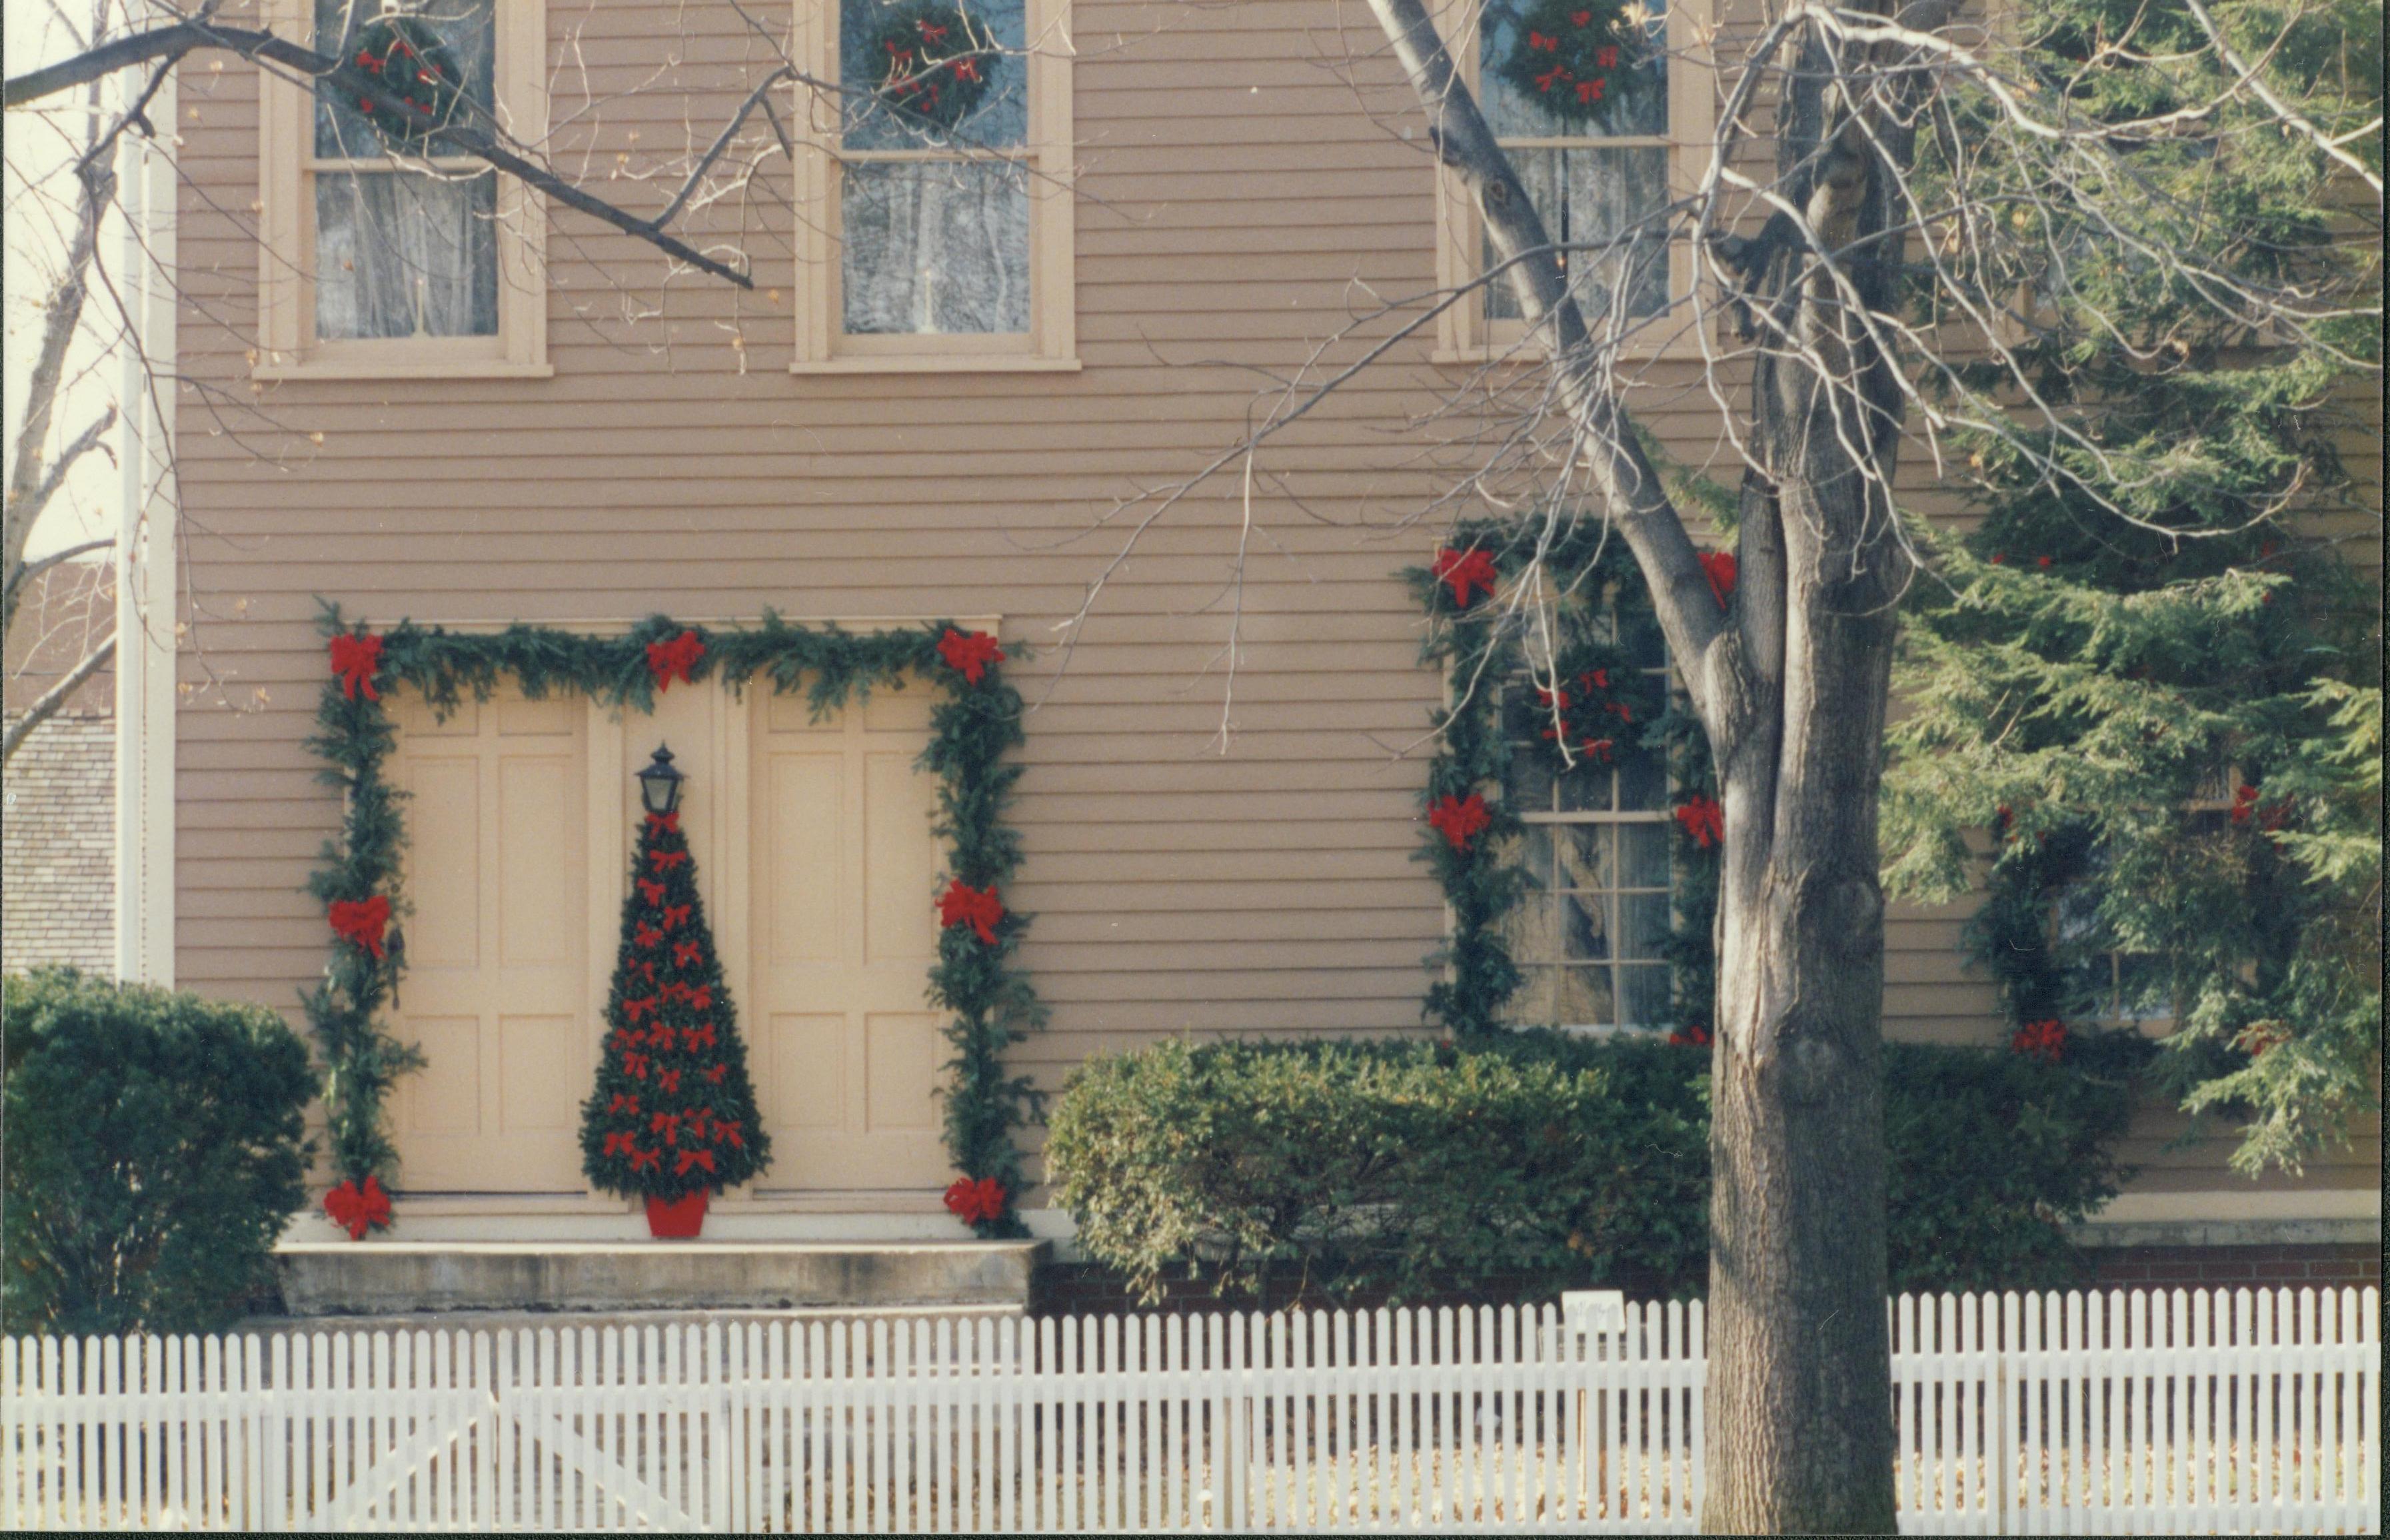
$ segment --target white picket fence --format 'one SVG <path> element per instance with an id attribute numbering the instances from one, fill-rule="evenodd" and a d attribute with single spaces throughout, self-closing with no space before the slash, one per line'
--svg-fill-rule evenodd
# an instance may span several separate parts
<path id="1" fill-rule="evenodd" d="M 982 1533 L 1210 1529 L 1693 1532 L 1703 1485 L 1703 1314 L 1699 1303 L 1627 1307 L 1622 1321 L 1508 1308 L 1194 1316 L 867 1321 L 0 1342 L 0 1528 L 675 1530 Z M 1901 1297 L 1891 1303 L 1901 1524 L 1906 1533 L 2378 1532 L 2378 1300 L 2367 1290 Z"/>

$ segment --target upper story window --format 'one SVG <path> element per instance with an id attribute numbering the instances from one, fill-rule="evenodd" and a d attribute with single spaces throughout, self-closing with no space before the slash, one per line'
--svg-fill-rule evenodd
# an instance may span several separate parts
<path id="1" fill-rule="evenodd" d="M 800 180 L 809 215 L 801 215 L 797 370 L 1074 367 L 1071 257 L 1069 49 L 1063 0 L 837 0 L 833 5 L 800 0 L 799 44 L 836 89 Z"/>
<path id="2" fill-rule="evenodd" d="M 545 287 L 539 273 L 540 212 L 536 199 L 472 157 L 406 153 L 385 141 L 356 108 L 328 84 L 306 88 L 269 72 L 263 84 L 262 334 L 259 374 L 350 376 L 545 374 Z M 534 136 L 543 117 L 539 79 L 545 25 L 542 0 L 424 0 L 399 8 L 431 32 L 460 71 L 466 96 L 519 139 Z M 277 31 L 303 32 L 320 52 L 335 51 L 379 7 L 379 0 L 276 0 Z"/>
<path id="3" fill-rule="evenodd" d="M 1503 68 L 1511 58 L 1541 59 L 1535 44 L 1550 41 L 1536 31 L 1525 0 L 1484 0 L 1459 54 L 1476 82 L 1482 108 L 1557 244 L 1580 306 L 1593 327 L 1640 327 L 1650 340 L 1629 342 L 1631 352 L 1660 352 L 1666 327 L 1650 323 L 1690 285 L 1690 254 L 1667 237 L 1666 210 L 1702 168 L 1687 163 L 1687 150 L 1706 141 L 1709 82 L 1699 67 L 1696 32 L 1684 8 L 1694 0 L 1637 0 L 1626 6 L 1614 54 L 1604 52 L 1602 72 L 1592 80 Z M 1478 301 L 1446 313 L 1440 340 L 1446 355 L 1468 359 L 1511 353 L 1523 344 L 1523 322 L 1507 282 L 1486 283 Z M 1448 172 L 1444 177 L 1441 267 L 1446 284 L 1466 283 L 1485 271 L 1491 252 L 1473 198 Z"/>
<path id="4" fill-rule="evenodd" d="M 1523 978 L 1505 1014 L 1516 1024 L 1589 1028 L 1650 1027 L 1666 1021 L 1672 973 L 1663 947 L 1671 932 L 1672 878 L 1671 819 L 1665 756 L 1632 741 L 1640 735 L 1621 732 L 1613 746 L 1557 775 L 1541 744 L 1514 740 L 1504 797 L 1527 827 L 1510 854 L 1526 874 L 1526 890 L 1511 913 L 1505 940 Z M 1616 640 L 1660 696 L 1667 689 L 1667 653 L 1654 623 L 1630 623 Z"/>

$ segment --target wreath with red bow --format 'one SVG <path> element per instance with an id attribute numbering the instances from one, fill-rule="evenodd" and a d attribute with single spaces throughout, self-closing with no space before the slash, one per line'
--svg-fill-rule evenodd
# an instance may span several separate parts
<path id="1" fill-rule="evenodd" d="M 906 119 L 944 129 L 955 128 L 984 101 L 1003 60 L 991 29 L 964 9 L 935 0 L 918 0 L 891 8 L 882 18 L 869 45 L 874 95 Z"/>
<path id="2" fill-rule="evenodd" d="M 1625 0 L 1537 0 L 1520 13 L 1508 56 L 1498 63 L 1498 75 L 1522 96 L 1566 123 L 1582 123 L 1600 117 L 1613 88 L 1613 77 L 1635 60 L 1630 31 L 1625 24 Z"/>
<path id="3" fill-rule="evenodd" d="M 1510 692 L 1510 738 L 1538 749 L 1556 776 L 1584 764 L 1606 765 L 1643 744 L 1645 735 L 1664 707 L 1651 677 L 1613 644 L 1587 639 L 1565 649 L 1550 681 Z"/>
<path id="4" fill-rule="evenodd" d="M 348 62 L 397 106 L 386 106 L 361 95 L 354 98 L 355 109 L 386 141 L 402 148 L 411 148 L 431 132 L 457 121 L 469 108 L 463 70 L 437 32 L 421 18 L 387 13 L 361 25 L 356 50 Z"/>

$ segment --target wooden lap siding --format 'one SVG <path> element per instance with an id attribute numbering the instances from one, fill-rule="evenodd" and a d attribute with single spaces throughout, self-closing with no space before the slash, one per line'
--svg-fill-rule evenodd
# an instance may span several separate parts
<path id="1" fill-rule="evenodd" d="M 1440 682 L 1415 663 L 1420 618 L 1392 571 L 1431 549 L 1430 530 L 1395 526 L 1445 484 L 1431 435 L 1403 428 L 1460 377 L 1430 365 L 1423 333 L 1270 445 L 1254 495 L 1228 753 L 1218 753 L 1230 560 L 1243 512 L 1233 478 L 1204 488 L 1147 533 L 1070 649 L 1056 634 L 1122 544 L 1124 523 L 1092 528 L 1123 494 L 1194 471 L 1244 431 L 1258 368 L 1292 369 L 1368 295 L 1419 294 L 1434 284 L 1433 178 L 1419 123 L 1363 10 L 1330 0 L 1215 8 L 1087 1 L 1075 6 L 1077 374 L 790 376 L 790 237 L 759 212 L 744 225 L 758 290 L 662 275 L 655 252 L 563 210 L 550 212 L 547 379 L 269 384 L 245 416 L 258 260 L 244 211 L 257 195 L 257 80 L 245 65 L 184 72 L 183 366 L 211 394 L 185 394 L 180 440 L 199 687 L 179 725 L 179 979 L 191 987 L 286 1006 L 323 963 L 324 924 L 300 886 L 337 813 L 303 749 L 325 663 L 311 617 L 319 593 L 374 621 L 624 620 L 647 613 L 877 617 L 995 613 L 1040 656 L 1010 671 L 1033 706 L 1016 815 L 1029 858 L 1007 901 L 1037 918 L 1023 956 L 1054 1018 L 1015 1058 L 1050 1089 L 1083 1057 L 1172 1035 L 1419 1031 L 1423 956 L 1442 930 L 1437 891 L 1413 855 L 1422 732 Z M 759 46 L 728 6 L 550 6 L 550 61 L 578 29 L 550 115 L 572 119 L 583 87 L 610 101 L 558 140 L 559 163 L 609 163 L 724 118 Z M 1986 987 L 1962 974 L 1953 915 L 1898 913 L 1891 926 L 1887 1020 L 1895 1035 L 1991 1043 L 2002 1033 Z M 1714 416 L 1689 363 L 1653 366 L 1644 419 L 1687 461 L 1717 464 Z M 660 315 L 626 327 L 618 282 Z"/>

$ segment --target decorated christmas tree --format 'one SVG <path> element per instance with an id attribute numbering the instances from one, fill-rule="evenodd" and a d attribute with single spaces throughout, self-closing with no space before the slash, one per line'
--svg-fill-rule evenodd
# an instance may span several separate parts
<path id="1" fill-rule="evenodd" d="M 695 881 L 693 859 L 676 810 L 648 814 L 642 825 L 607 1011 L 608 1033 L 593 1092 L 583 1113 L 584 1170 L 598 1188 L 648 1199 L 652 1222 L 665 1234 L 659 1207 L 683 1203 L 686 1233 L 692 1233 L 705 1195 L 745 1181 L 769 1165 L 769 1143 L 758 1119 L 742 1041 Z"/>

